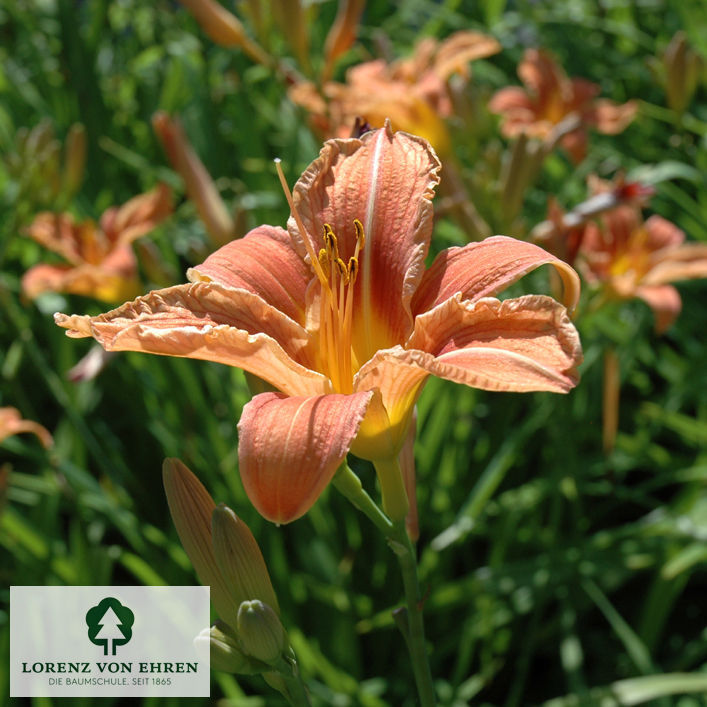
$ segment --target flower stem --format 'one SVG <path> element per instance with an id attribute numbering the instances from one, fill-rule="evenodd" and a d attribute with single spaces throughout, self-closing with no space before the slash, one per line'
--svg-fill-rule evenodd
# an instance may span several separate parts
<path id="1" fill-rule="evenodd" d="M 360 480 L 345 462 L 339 469 L 333 480 L 334 487 L 373 522 L 386 537 L 390 537 L 394 527 L 393 524 L 363 488 Z"/>
<path id="2" fill-rule="evenodd" d="M 425 641 L 425 637 L 422 610 L 422 602 L 417 575 L 417 565 L 415 549 L 407 534 L 404 521 L 395 525 L 395 537 L 389 537 L 389 541 L 398 559 L 402 575 L 407 608 L 406 616 L 407 622 L 407 630 L 404 634 L 410 655 L 421 705 L 425 707 L 434 707 L 436 701 Z"/>
<path id="3" fill-rule="evenodd" d="M 294 657 L 293 652 L 290 659 L 281 658 L 274 666 L 274 671 L 263 675 L 269 685 L 279 691 L 293 707 L 311 707 L 311 703 L 305 686 L 301 678 L 298 666 Z"/>
<path id="4" fill-rule="evenodd" d="M 358 477 L 345 463 L 339 470 L 333 480 L 333 485 L 373 522 L 383 533 L 399 561 L 402 573 L 406 605 L 405 616 L 396 615 L 396 624 L 401 628 L 409 650 L 421 706 L 426 707 L 434 707 L 436 701 L 426 648 L 420 591 L 417 576 L 417 565 L 415 549 L 406 532 L 404 516 L 401 520 L 393 523 L 364 490 Z"/>

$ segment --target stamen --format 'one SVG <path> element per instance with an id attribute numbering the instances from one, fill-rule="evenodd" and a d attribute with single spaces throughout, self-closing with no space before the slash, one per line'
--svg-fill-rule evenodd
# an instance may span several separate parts
<path id="1" fill-rule="evenodd" d="M 338 269 L 343 284 L 347 285 L 349 281 L 349 273 L 348 269 L 346 265 L 342 259 L 337 257 L 334 262 Z"/>
<path id="2" fill-rule="evenodd" d="M 357 237 L 357 247 L 359 251 L 364 249 L 365 243 L 365 235 L 363 226 L 360 220 L 354 218 L 354 226 L 356 231 Z"/>
<path id="3" fill-rule="evenodd" d="M 318 259 L 314 251 L 312 243 L 304 226 L 302 220 L 297 211 L 294 204 L 293 197 L 286 180 L 281 165 L 281 160 L 275 157 L 276 170 L 285 195 L 298 228 L 301 237 L 303 241 L 313 268 L 323 287 L 328 290 L 328 277 L 324 275 Z"/>
<path id="4" fill-rule="evenodd" d="M 354 257 L 350 257 L 348 265 L 348 275 L 349 281 L 351 285 L 355 284 L 359 269 L 359 263 L 358 258 Z"/>
<path id="5" fill-rule="evenodd" d="M 318 255 L 318 259 L 323 272 L 326 276 L 328 278 L 330 274 L 330 261 L 326 250 L 321 248 Z"/>

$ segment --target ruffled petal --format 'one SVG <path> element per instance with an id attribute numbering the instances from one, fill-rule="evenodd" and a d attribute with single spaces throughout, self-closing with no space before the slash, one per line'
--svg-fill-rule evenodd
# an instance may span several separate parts
<path id="1" fill-rule="evenodd" d="M 428 311 L 458 293 L 462 294 L 463 299 L 475 300 L 498 293 L 531 271 L 543 264 L 551 264 L 557 268 L 564 285 L 564 302 L 572 312 L 579 298 L 580 281 L 575 271 L 567 264 L 536 245 L 504 236 L 494 236 L 483 241 L 469 244 L 463 247 L 452 247 L 440 253 L 424 276 L 412 301 L 412 310 L 415 315 Z"/>
<path id="2" fill-rule="evenodd" d="M 239 425 L 239 462 L 241 476 L 246 493 L 258 511 L 267 519 L 277 523 L 287 523 L 300 517 L 308 511 L 331 480 L 344 459 L 365 415 L 372 393 L 367 391 L 350 395 L 333 394 L 308 397 L 289 397 L 276 393 L 264 393 L 256 396 L 244 408 Z"/>
<path id="3" fill-rule="evenodd" d="M 429 372 L 444 378 L 487 390 L 567 392 L 578 383 L 577 365 L 583 360 L 579 337 L 564 308 L 550 297 L 531 295 L 504 301 L 488 298 L 473 302 L 464 302 L 458 294 L 433 310 L 417 318 L 414 332 L 406 346 L 432 355 L 417 362 Z"/>
<path id="4" fill-rule="evenodd" d="M 637 297 L 641 298 L 652 309 L 655 319 L 655 327 L 656 333 L 661 334 L 667 330 L 674 322 L 681 311 L 682 305 L 681 298 L 677 290 L 673 286 L 667 285 L 660 285 L 658 286 L 641 286 L 637 288 L 635 293 Z"/>
<path id="5" fill-rule="evenodd" d="M 330 384 L 327 378 L 308 368 L 310 364 L 309 336 L 304 329 L 255 295 L 244 290 L 228 289 L 214 283 L 194 283 L 152 292 L 105 314 L 96 317 L 56 314 L 55 323 L 69 330 L 68 335 L 74 337 L 94 337 L 108 350 L 128 350 L 214 361 L 242 368 L 267 381 L 280 390 L 292 395 L 328 392 Z"/>
<path id="6" fill-rule="evenodd" d="M 360 342 L 356 355 L 359 360 L 367 360 L 377 350 L 403 340 L 413 328 L 409 302 L 422 274 L 431 232 L 433 212 L 431 199 L 439 178 L 440 163 L 434 152 L 424 140 L 404 133 L 393 134 L 390 125 L 382 129 L 366 133 L 362 139 L 330 140 L 324 146 L 318 159 L 309 166 L 294 188 L 294 202 L 316 252 L 323 246 L 323 224 L 329 224 L 337 236 L 340 256 L 346 262 L 354 253 L 356 242 L 355 218 L 362 223 L 365 233 L 365 246 L 359 257 L 359 274 L 356 280 L 353 323 L 354 341 Z M 300 240 L 301 236 L 293 218 L 287 223 L 291 233 Z"/>
<path id="7" fill-rule="evenodd" d="M 283 228 L 264 225 L 250 231 L 245 237 L 230 242 L 213 253 L 201 264 L 190 269 L 187 274 L 190 281 L 214 282 L 232 288 L 241 288 L 260 296 L 263 300 L 301 325 L 305 323 L 305 298 L 307 287 L 313 276 L 311 268 L 295 250 L 287 232 Z"/>

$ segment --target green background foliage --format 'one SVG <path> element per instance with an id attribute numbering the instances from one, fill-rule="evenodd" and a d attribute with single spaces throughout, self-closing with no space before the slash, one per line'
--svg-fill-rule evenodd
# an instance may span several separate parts
<path id="1" fill-rule="evenodd" d="M 413 705 L 408 657 L 390 612 L 403 597 L 398 568 L 376 531 L 334 491 L 328 491 L 305 518 L 280 529 L 259 517 L 246 498 L 238 473 L 236 422 L 250 395 L 242 372 L 212 363 L 121 353 L 97 379 L 73 385 L 64 376 L 91 345 L 66 338 L 50 318 L 53 311 L 99 313 L 103 306 L 81 297 L 46 295 L 34 304 L 21 297 L 22 272 L 48 255 L 21 233 L 36 212 L 47 208 L 48 159 L 20 151 L 21 133 L 46 120 L 60 142 L 77 120 L 88 130 L 87 178 L 69 207 L 77 217 L 98 219 L 103 210 L 165 180 L 180 191 L 180 181 L 168 166 L 149 121 L 158 108 L 178 115 L 229 206 L 251 227 L 261 223 L 284 224 L 289 213 L 271 164 L 280 156 L 291 184 L 320 149 L 303 111 L 291 103 L 281 80 L 240 53 L 216 47 L 177 2 L 128 0 L 5 0 L 0 9 L 0 405 L 12 405 L 53 432 L 55 447 L 46 453 L 32 436 L 16 436 L 0 444 L 0 458 L 11 470 L 1 519 L 0 660 L 9 665 L 9 584 L 193 584 L 196 580 L 169 517 L 159 475 L 163 457 L 179 457 L 199 476 L 217 502 L 226 502 L 246 521 L 261 545 L 304 676 L 318 705 Z M 707 705 L 701 694 L 674 697 L 689 681 L 707 677 L 707 348 L 705 343 L 707 282 L 680 284 L 685 309 L 674 327 L 658 339 L 647 307 L 637 301 L 579 321 L 585 352 L 581 385 L 570 394 L 490 394 L 431 379 L 419 402 L 416 450 L 421 532 L 419 545 L 427 631 L 440 705 L 522 705 L 550 703 L 556 707 L 603 704 Z M 548 194 L 567 207 L 584 199 L 586 174 L 642 169 L 657 182 L 651 208 L 683 228 L 692 240 L 707 241 L 707 98 L 704 79 L 681 121 L 669 109 L 649 62 L 681 28 L 694 48 L 707 57 L 707 14 L 700 0 L 509 2 L 503 0 L 389 3 L 370 0 L 356 45 L 338 66 L 337 75 L 387 45 L 394 56 L 406 55 L 422 36 L 446 37 L 455 30 L 475 28 L 499 38 L 504 51 L 475 65 L 468 93 L 482 103 L 499 87 L 518 83 L 515 69 L 526 46 L 551 49 L 570 75 L 595 80 L 614 101 L 641 98 L 639 116 L 621 136 L 592 136 L 588 159 L 576 168 L 559 151 L 550 157 L 522 212 L 527 226 L 544 219 Z M 178 282 L 207 238 L 191 202 L 180 198 L 174 217 L 149 237 Z M 615 451 L 601 453 L 601 353 L 610 342 L 619 351 L 622 379 L 620 426 Z M 260 678 L 214 674 L 213 696 L 234 707 L 281 704 Z M 472 175 L 489 145 L 501 146 L 493 118 L 476 127 L 451 122 L 456 154 Z M 310 54 L 315 67 L 337 7 L 331 0 L 312 5 Z M 444 218 L 438 220 L 433 250 L 466 242 L 459 228 Z M 266 48 L 278 57 L 291 54 L 286 36 L 275 27 Z M 366 488 L 375 493 L 373 470 L 353 460 Z M 547 292 L 543 274 L 521 287 Z M 5 669 L 0 670 L 0 696 L 10 693 Z"/>

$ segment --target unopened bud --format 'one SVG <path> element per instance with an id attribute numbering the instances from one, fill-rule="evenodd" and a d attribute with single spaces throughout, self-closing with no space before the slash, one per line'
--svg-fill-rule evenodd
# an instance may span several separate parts
<path id="1" fill-rule="evenodd" d="M 211 668 L 225 672 L 240 674 L 253 674 L 261 671 L 251 658 L 245 655 L 239 647 L 236 639 L 222 622 L 217 622 L 213 627 L 204 629 L 194 640 L 194 645 L 198 656 L 205 660 L 208 655 Z"/>
<path id="2" fill-rule="evenodd" d="M 277 599 L 263 557 L 256 540 L 247 525 L 229 508 L 221 504 L 212 511 L 212 527 L 213 549 L 220 571 L 228 586 L 234 613 L 242 603 L 250 599 L 258 599 L 279 613 Z"/>
<path id="3" fill-rule="evenodd" d="M 286 645 L 286 638 L 284 629 L 278 617 L 271 607 L 258 600 L 243 601 L 239 607 L 237 620 L 238 635 L 243 649 L 247 654 L 265 663 L 274 663 L 282 653 Z"/>

